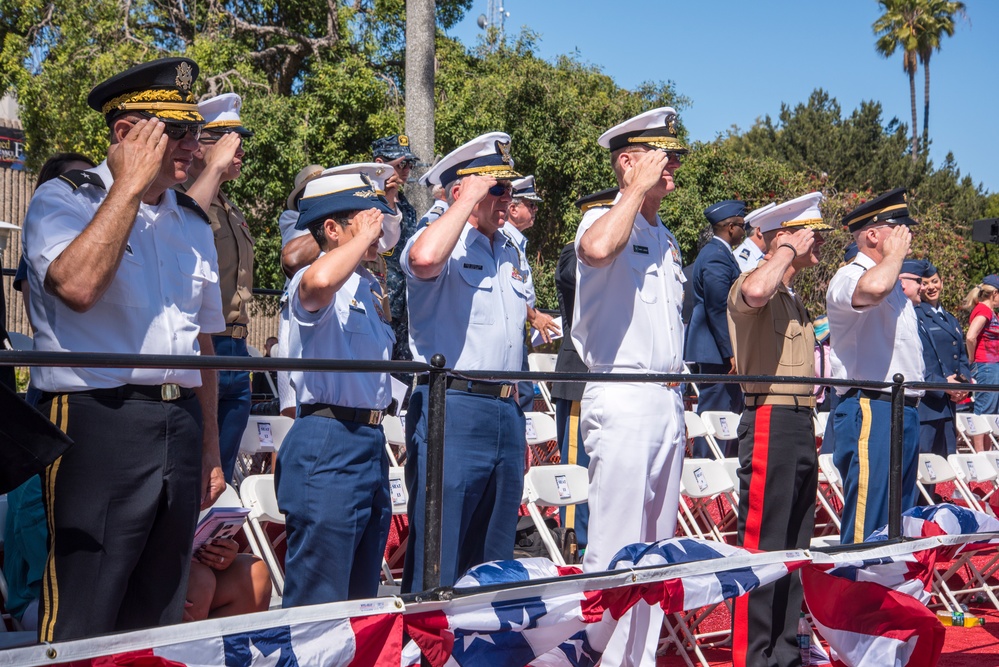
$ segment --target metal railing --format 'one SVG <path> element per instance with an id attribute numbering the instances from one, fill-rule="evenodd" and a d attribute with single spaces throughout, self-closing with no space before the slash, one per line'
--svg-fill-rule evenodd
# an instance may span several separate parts
<path id="1" fill-rule="evenodd" d="M 443 516 L 444 435 L 447 385 L 449 378 L 490 381 L 534 381 L 587 382 L 597 379 L 601 382 L 695 383 L 746 383 L 803 384 L 800 376 L 701 375 L 687 374 L 635 373 L 590 374 L 584 373 L 513 371 L 464 371 L 447 368 L 445 358 L 439 354 L 433 356 L 430 363 L 399 361 L 369 361 L 251 357 L 147 355 L 97 353 L 7 351 L 0 354 L 0 366 L 46 366 L 274 371 L 351 372 L 378 372 L 424 374 L 429 375 L 426 493 L 427 499 L 423 581 L 427 591 L 414 595 L 413 599 L 424 600 L 452 594 L 450 588 L 440 589 L 441 536 Z M 999 391 L 999 385 L 908 382 L 900 375 L 895 375 L 892 382 L 807 378 L 808 383 L 832 387 L 845 387 L 891 391 L 890 473 L 889 478 L 889 541 L 901 541 L 903 442 L 903 417 L 905 389 Z M 826 547 L 822 551 L 837 551 L 864 548 L 863 544 Z"/>

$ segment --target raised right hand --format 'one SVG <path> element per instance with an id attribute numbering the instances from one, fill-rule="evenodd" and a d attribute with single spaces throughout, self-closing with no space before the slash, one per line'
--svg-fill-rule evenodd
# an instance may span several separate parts
<path id="1" fill-rule="evenodd" d="M 883 257 L 899 257 L 903 258 L 909 254 L 912 238 L 911 231 L 907 225 L 898 225 L 892 229 L 890 233 L 883 243 L 882 250 Z"/>
<path id="2" fill-rule="evenodd" d="M 634 166 L 624 174 L 625 189 L 636 189 L 643 195 L 653 188 L 660 180 L 669 161 L 669 154 L 661 150 L 652 150 L 641 155 Z"/>
<path id="3" fill-rule="evenodd" d="M 800 229 L 792 234 L 787 238 L 782 241 L 782 243 L 788 243 L 793 247 L 796 253 L 796 257 L 800 257 L 809 254 L 815 242 L 815 233 L 810 229 Z"/>
<path id="4" fill-rule="evenodd" d="M 460 194 L 461 198 L 470 200 L 475 203 L 482 201 L 489 193 L 489 189 L 493 186 L 497 184 L 497 179 L 488 176 L 480 175 L 472 175 L 466 177 L 461 180 L 460 189 Z"/>
<path id="5" fill-rule="evenodd" d="M 226 170 L 232 162 L 237 152 L 241 145 L 241 136 L 235 132 L 230 132 L 224 134 L 216 143 L 210 146 L 205 150 L 204 159 L 206 166 L 211 167 L 216 167 L 222 171 Z"/>
<path id="6" fill-rule="evenodd" d="M 357 225 L 357 235 L 367 240 L 369 245 L 377 241 L 382 236 L 382 222 L 385 215 L 376 209 L 367 209 L 359 212 L 352 221 L 352 225 Z"/>
<path id="7" fill-rule="evenodd" d="M 109 151 L 108 166 L 117 185 L 130 187 L 141 197 L 154 182 L 161 169 L 169 138 L 164 134 L 165 124 L 159 120 L 154 118 L 141 120 L 134 124 L 127 134 L 116 146 L 115 150 Z"/>

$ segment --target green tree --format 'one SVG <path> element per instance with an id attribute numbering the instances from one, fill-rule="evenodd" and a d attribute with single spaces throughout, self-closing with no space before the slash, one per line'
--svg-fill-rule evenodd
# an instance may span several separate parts
<path id="1" fill-rule="evenodd" d="M 915 163 L 919 150 L 915 79 L 918 62 L 924 0 L 877 0 L 885 13 L 874 22 L 873 29 L 877 38 L 875 46 L 878 53 L 886 58 L 892 57 L 897 49 L 901 49 L 903 56 L 903 68 L 909 79 L 911 110 L 911 158 Z"/>

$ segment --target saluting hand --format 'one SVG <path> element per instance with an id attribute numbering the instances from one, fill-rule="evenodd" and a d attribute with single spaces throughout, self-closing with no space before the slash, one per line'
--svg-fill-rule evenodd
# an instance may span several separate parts
<path id="1" fill-rule="evenodd" d="M 153 183 L 160 171 L 169 138 L 164 133 L 165 126 L 162 121 L 153 118 L 141 120 L 134 124 L 122 140 L 113 146 L 113 150 L 109 151 L 108 165 L 116 184 L 131 187 L 141 197 Z"/>
<path id="2" fill-rule="evenodd" d="M 891 257 L 898 258 L 903 258 L 909 254 L 912 238 L 911 230 L 905 225 L 898 225 L 892 229 L 890 233 L 883 243 L 882 249 L 882 253 L 885 258 Z"/>
<path id="3" fill-rule="evenodd" d="M 242 140 L 240 135 L 236 132 L 229 132 L 224 134 L 219 140 L 205 150 L 204 157 L 205 164 L 209 167 L 216 167 L 223 171 L 227 169 L 232 162 L 237 152 L 241 146 Z"/>
<path id="4" fill-rule="evenodd" d="M 796 253 L 796 257 L 800 257 L 809 254 L 815 243 L 815 233 L 809 229 L 801 229 L 790 235 L 791 236 L 782 242 L 787 243 L 793 247 Z"/>
<path id="5" fill-rule="evenodd" d="M 489 193 L 489 189 L 497 184 L 497 179 L 488 176 L 480 175 L 472 175 L 462 179 L 460 186 L 460 194 L 463 199 L 467 199 L 477 203 L 483 200 Z"/>
<path id="6" fill-rule="evenodd" d="M 641 155 L 634 166 L 624 174 L 624 189 L 636 189 L 643 195 L 653 188 L 661 179 L 669 161 L 669 154 L 661 150 L 653 150 Z"/>
<path id="7" fill-rule="evenodd" d="M 352 225 L 357 225 L 357 235 L 367 240 L 369 245 L 377 241 L 382 236 L 382 222 L 385 215 L 376 209 L 366 209 L 358 213 L 352 221 Z"/>

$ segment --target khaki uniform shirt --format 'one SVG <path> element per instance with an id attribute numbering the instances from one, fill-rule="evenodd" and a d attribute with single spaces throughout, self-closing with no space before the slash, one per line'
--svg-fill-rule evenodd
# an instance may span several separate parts
<path id="1" fill-rule="evenodd" d="M 248 307 L 252 297 L 254 240 L 251 235 L 246 221 L 239 209 L 220 190 L 207 212 L 210 219 L 218 256 L 220 285 L 223 307 L 227 325 L 237 324 L 248 325 L 249 321 Z M 185 193 L 193 180 L 176 188 Z"/>
<path id="2" fill-rule="evenodd" d="M 750 273 L 743 273 L 733 285 L 729 293 L 727 310 L 728 324 L 738 371 L 745 375 L 800 376 L 814 379 L 814 350 L 815 342 L 813 325 L 801 300 L 790 292 L 782 282 L 765 307 L 751 308 L 741 296 L 741 286 Z M 792 395 L 802 397 L 812 397 L 813 383 L 803 384 L 746 383 L 742 385 L 746 394 Z"/>

